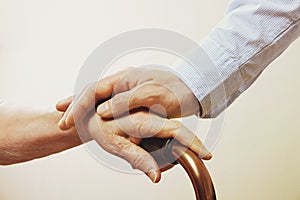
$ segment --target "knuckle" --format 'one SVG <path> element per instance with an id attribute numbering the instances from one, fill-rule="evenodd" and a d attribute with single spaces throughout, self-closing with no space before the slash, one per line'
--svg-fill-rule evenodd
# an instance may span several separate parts
<path id="1" fill-rule="evenodd" d="M 142 137 L 147 135 L 147 133 L 149 133 L 151 129 L 152 122 L 148 113 L 142 112 L 140 112 L 135 114 L 133 120 L 135 128 L 136 128 L 136 132 L 137 136 Z"/>
<path id="2" fill-rule="evenodd" d="M 131 165 L 133 169 L 140 169 L 142 166 L 144 162 L 144 155 L 140 153 L 137 153 L 137 155 L 136 153 L 131 161 Z"/>
<path id="3" fill-rule="evenodd" d="M 170 120 L 171 122 L 171 126 L 172 124 L 173 129 L 179 129 L 183 127 L 183 125 L 180 121 L 174 120 Z"/>
<path id="4" fill-rule="evenodd" d="M 111 142 L 109 142 L 103 145 L 101 145 L 103 149 L 109 153 L 114 154 L 112 155 L 120 156 L 120 152 L 121 152 L 119 147 L 118 144 Z"/>
<path id="5" fill-rule="evenodd" d="M 114 106 L 118 106 L 124 103 L 125 98 L 124 94 L 118 94 L 114 96 L 111 100 L 111 105 Z"/>
<path id="6" fill-rule="evenodd" d="M 170 120 L 171 131 L 172 135 L 173 138 L 177 138 L 180 133 L 182 128 L 183 128 L 183 124 L 179 121 L 175 120 Z"/>
<path id="7" fill-rule="evenodd" d="M 139 96 L 142 96 L 146 103 L 147 102 L 149 104 L 160 103 L 162 99 L 166 96 L 167 92 L 165 87 L 163 87 L 160 83 L 154 82 L 150 82 L 152 83 L 148 83 L 143 86 Z"/>

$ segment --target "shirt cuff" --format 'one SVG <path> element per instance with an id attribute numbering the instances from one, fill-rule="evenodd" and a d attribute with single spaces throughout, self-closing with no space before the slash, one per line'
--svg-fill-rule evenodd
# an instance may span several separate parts
<path id="1" fill-rule="evenodd" d="M 204 43 L 202 43 L 197 50 L 193 51 L 193 52 L 185 61 L 181 60 L 175 64 L 173 68 L 174 72 L 190 89 L 194 94 L 198 100 L 200 105 L 200 110 L 199 117 L 205 118 L 209 118 L 218 116 L 220 112 L 225 109 L 225 105 L 220 108 L 220 102 L 222 102 L 226 96 L 225 88 L 223 85 L 223 80 L 228 76 L 224 76 L 224 72 L 216 67 L 209 55 L 207 53 Z M 231 74 L 229 69 L 227 75 Z M 215 47 L 215 49 L 220 49 L 219 47 Z M 217 110 L 213 109 L 217 107 L 219 108 Z M 220 53 L 223 57 L 227 55 L 224 55 Z"/>

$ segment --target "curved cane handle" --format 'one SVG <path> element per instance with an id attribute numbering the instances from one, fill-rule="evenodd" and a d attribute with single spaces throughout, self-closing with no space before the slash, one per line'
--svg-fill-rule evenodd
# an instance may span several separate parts
<path id="1" fill-rule="evenodd" d="M 179 163 L 185 170 L 190 178 L 193 185 L 196 197 L 197 200 L 216 200 L 216 196 L 214 186 L 209 173 L 201 159 L 195 154 L 192 150 L 188 149 L 175 140 L 171 139 L 165 139 L 150 138 L 146 139 L 143 139 L 140 145 L 142 147 L 146 150 L 151 153 L 160 166 L 166 167 L 172 165 Z"/>

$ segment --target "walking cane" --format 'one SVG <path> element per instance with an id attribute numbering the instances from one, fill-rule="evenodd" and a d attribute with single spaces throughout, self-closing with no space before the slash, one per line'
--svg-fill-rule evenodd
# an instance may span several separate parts
<path id="1" fill-rule="evenodd" d="M 197 200 L 216 200 L 215 189 L 214 191 L 214 186 L 209 173 L 201 159 L 194 152 L 173 139 L 166 139 L 150 138 L 146 138 L 148 139 L 143 139 L 140 145 L 142 147 L 149 152 L 150 152 L 160 166 L 170 166 L 175 165 L 179 163 L 185 170 L 190 178 L 194 189 Z"/>

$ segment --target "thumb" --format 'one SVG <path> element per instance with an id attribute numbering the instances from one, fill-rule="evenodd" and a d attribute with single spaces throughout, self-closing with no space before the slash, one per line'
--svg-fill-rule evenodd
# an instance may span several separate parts
<path id="1" fill-rule="evenodd" d="M 69 97 L 58 102 L 57 101 L 56 107 L 57 111 L 64 112 L 65 112 L 71 103 L 72 103 L 73 99 L 74 96 L 71 96 Z"/>
<path id="2" fill-rule="evenodd" d="M 98 115 L 99 115 L 104 118 L 111 118 L 115 116 L 117 116 L 126 112 L 128 112 L 132 109 L 141 105 L 135 105 L 135 101 L 132 97 L 132 91 L 126 91 L 128 92 L 123 92 L 116 95 L 112 98 L 103 103 L 98 106 L 97 111 Z"/>
<path id="3" fill-rule="evenodd" d="M 135 88 L 128 91 L 119 93 L 109 100 L 103 103 L 98 106 L 97 111 L 98 115 L 104 118 L 112 118 L 115 116 L 117 116 L 130 111 L 136 108 L 144 107 L 149 108 L 153 105 L 159 103 L 160 99 L 158 95 L 160 93 L 155 90 L 155 84 L 154 86 L 150 84 L 143 84 L 141 85 L 140 85 Z"/>

